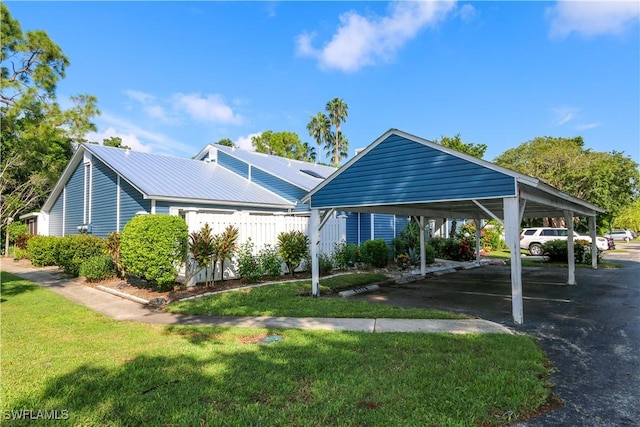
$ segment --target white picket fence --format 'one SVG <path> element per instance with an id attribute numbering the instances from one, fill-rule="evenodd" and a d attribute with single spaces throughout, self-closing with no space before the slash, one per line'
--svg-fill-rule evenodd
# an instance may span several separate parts
<path id="1" fill-rule="evenodd" d="M 189 233 L 200 230 L 205 223 L 209 224 L 214 235 L 220 233 L 231 224 L 239 229 L 238 246 L 250 239 L 254 245 L 255 254 L 267 245 L 277 246 L 277 236 L 282 232 L 289 232 L 295 230 L 303 232 L 309 237 L 309 217 L 303 216 L 272 215 L 256 214 L 244 212 L 217 213 L 187 212 L 185 218 L 189 229 Z M 346 240 L 346 218 L 333 215 L 326 223 L 321 231 L 320 246 L 320 252 L 329 255 L 333 252 L 335 243 Z M 223 274 L 225 279 L 237 277 L 232 263 L 226 262 Z M 205 281 L 205 272 L 200 270 L 191 281 L 201 282 Z M 220 280 L 219 270 L 216 274 L 216 280 Z M 181 276 L 185 275 L 183 270 Z"/>

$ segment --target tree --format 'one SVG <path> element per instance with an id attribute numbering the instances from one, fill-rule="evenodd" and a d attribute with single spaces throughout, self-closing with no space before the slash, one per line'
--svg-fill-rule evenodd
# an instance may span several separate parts
<path id="1" fill-rule="evenodd" d="M 78 144 L 84 142 L 83 138 L 87 131 L 95 130 L 95 126 L 89 119 L 98 114 L 95 97 L 88 95 L 71 96 L 72 107 L 66 110 L 62 109 L 56 100 L 56 87 L 58 82 L 65 77 L 65 70 L 70 62 L 58 46 L 41 30 L 23 33 L 18 21 L 14 20 L 5 4 L 0 4 L 1 21 L 0 30 L 2 45 L 0 52 L 0 125 L 1 139 L 0 162 L 0 222 L 3 227 L 12 219 L 41 205 L 67 164 Z"/>
<path id="2" fill-rule="evenodd" d="M 640 174 L 637 163 L 623 153 L 614 151 L 610 152 L 597 152 L 590 149 L 585 149 L 582 137 L 569 138 L 555 137 L 539 137 L 504 152 L 493 161 L 497 164 L 540 179 L 561 190 L 606 209 L 606 213 L 598 216 L 598 226 L 609 229 L 622 209 L 638 199 L 640 187 Z"/>
<path id="3" fill-rule="evenodd" d="M 252 137 L 252 144 L 256 152 L 274 155 L 299 160 L 305 160 L 304 149 L 303 143 L 295 132 L 286 131 L 282 132 L 275 132 L 268 130 L 259 135 Z"/>
<path id="4" fill-rule="evenodd" d="M 327 158 L 328 158 L 335 154 L 336 146 L 338 150 L 338 155 L 340 159 L 348 156 L 348 142 L 346 138 L 342 133 L 336 135 L 334 132 L 330 132 L 330 141 L 333 141 L 333 143 L 326 146 L 326 153 Z M 335 162 L 333 166 L 336 166 Z"/>
<path id="5" fill-rule="evenodd" d="M 452 137 L 441 136 L 440 140 L 434 141 L 445 147 L 447 147 L 472 156 L 482 159 L 488 147 L 484 144 L 464 143 L 461 139 L 460 133 Z"/>
<path id="6" fill-rule="evenodd" d="M 635 200 L 632 204 L 625 207 L 620 210 L 619 214 L 613 223 L 614 228 L 619 229 L 628 229 L 634 231 L 640 230 L 640 200 Z"/>
<path id="7" fill-rule="evenodd" d="M 232 148 L 236 146 L 235 145 L 231 139 L 227 138 L 223 138 L 217 142 L 217 144 L 230 147 Z"/>
<path id="8" fill-rule="evenodd" d="M 323 147 L 326 144 L 330 137 L 331 129 L 331 124 L 328 117 L 322 112 L 318 112 L 315 116 L 311 116 L 310 122 L 306 126 L 310 136 L 315 140 L 317 144 L 319 149 Z"/>
<path id="9" fill-rule="evenodd" d="M 335 132 L 333 136 L 333 163 L 335 167 L 338 167 L 342 158 L 341 153 L 348 152 L 348 141 L 342 136 L 341 127 L 342 122 L 345 122 L 348 115 L 348 106 L 341 98 L 334 98 L 327 103 L 326 107 L 331 125 L 335 126 Z"/>
<path id="10" fill-rule="evenodd" d="M 316 152 L 315 147 L 311 146 L 310 144 L 305 142 L 304 144 L 303 142 L 303 151 L 302 153 L 304 158 L 302 160 L 315 163 L 317 155 Z"/>
<path id="11" fill-rule="evenodd" d="M 103 139 L 103 145 L 106 146 L 113 147 L 117 148 L 130 149 L 130 147 L 125 145 L 122 145 L 122 139 L 119 137 L 109 137 L 111 138 L 107 138 Z"/>

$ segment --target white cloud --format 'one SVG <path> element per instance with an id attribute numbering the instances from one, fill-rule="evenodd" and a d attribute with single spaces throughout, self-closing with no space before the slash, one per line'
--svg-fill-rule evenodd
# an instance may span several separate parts
<path id="1" fill-rule="evenodd" d="M 640 3 L 636 1 L 558 1 L 554 6 L 547 8 L 546 13 L 550 21 L 549 35 L 554 38 L 563 38 L 574 32 L 587 37 L 609 34 L 619 35 L 625 32 L 633 25 L 637 25 L 640 14 Z"/>
<path id="2" fill-rule="evenodd" d="M 555 116 L 554 124 L 557 126 L 561 126 L 576 118 L 578 116 L 580 109 L 576 107 L 570 107 L 565 106 L 561 107 L 557 107 L 553 109 Z"/>
<path id="3" fill-rule="evenodd" d="M 178 110 L 187 112 L 192 117 L 199 120 L 220 123 L 238 124 L 242 122 L 241 116 L 234 113 L 232 109 L 226 104 L 224 99 L 221 95 L 215 94 L 206 95 L 204 97 L 197 93 L 187 94 L 178 93 L 173 96 L 174 105 Z"/>
<path id="4" fill-rule="evenodd" d="M 332 38 L 322 49 L 314 48 L 312 43 L 315 33 L 307 33 L 299 35 L 296 39 L 297 51 L 299 55 L 312 57 L 318 60 L 322 68 L 335 69 L 347 72 L 354 72 L 366 66 L 373 65 L 381 61 L 389 61 L 402 46 L 417 35 L 419 31 L 427 27 L 434 26 L 443 21 L 450 12 L 455 9 L 455 2 L 447 1 L 395 1 L 390 4 L 388 16 L 377 16 L 365 17 L 354 11 L 347 12 L 339 16 L 340 24 Z"/>
<path id="5" fill-rule="evenodd" d="M 101 132 L 90 132 L 85 136 L 89 141 L 98 142 L 102 144 L 104 140 L 113 137 L 119 137 L 122 141 L 122 145 L 129 146 L 133 151 L 144 152 L 151 152 L 151 147 L 142 143 L 137 137 L 137 136 L 131 133 L 126 134 L 121 132 L 116 131 L 113 127 L 110 127 Z"/>
<path id="6" fill-rule="evenodd" d="M 258 132 L 258 133 L 249 134 L 249 135 L 242 137 L 237 138 L 234 144 L 240 148 L 246 150 L 251 151 L 255 151 L 255 150 L 252 144 L 252 138 L 255 136 L 259 136 L 263 133 L 262 132 Z"/>
<path id="7" fill-rule="evenodd" d="M 477 16 L 477 12 L 475 8 L 470 4 L 466 4 L 464 5 L 458 9 L 457 14 L 463 22 L 469 22 L 473 21 L 476 17 Z"/>
<path id="8" fill-rule="evenodd" d="M 88 134 L 88 135 L 95 134 L 99 138 L 95 142 L 101 142 L 105 137 L 118 136 L 122 138 L 125 145 L 129 145 L 133 150 L 176 155 L 187 154 L 192 154 L 193 149 L 187 145 L 179 141 L 172 139 L 161 133 L 151 132 L 136 125 L 125 119 L 104 113 L 96 120 L 99 128 L 106 127 L 106 131 Z"/>
<path id="9" fill-rule="evenodd" d="M 576 130 L 581 130 L 579 131 L 586 130 L 587 130 L 595 128 L 602 126 L 602 124 L 598 122 L 592 122 L 594 123 L 589 123 L 581 124 L 576 126 Z"/>

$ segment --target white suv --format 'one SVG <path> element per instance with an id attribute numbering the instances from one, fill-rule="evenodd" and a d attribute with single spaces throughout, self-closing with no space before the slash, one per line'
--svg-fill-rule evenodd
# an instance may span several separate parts
<path id="1" fill-rule="evenodd" d="M 529 251 L 531 255 L 538 256 L 543 255 L 542 245 L 547 242 L 553 240 L 567 240 L 568 230 L 564 228 L 538 227 L 539 228 L 524 228 L 520 236 L 520 246 L 521 248 Z M 591 243 L 592 239 L 588 236 L 580 236 L 574 230 L 574 240 L 585 240 Z"/>
<path id="2" fill-rule="evenodd" d="M 627 242 L 629 242 L 634 239 L 633 233 L 629 230 L 614 230 L 609 233 L 604 235 L 606 236 L 604 237 L 610 237 L 614 240 L 623 240 Z"/>

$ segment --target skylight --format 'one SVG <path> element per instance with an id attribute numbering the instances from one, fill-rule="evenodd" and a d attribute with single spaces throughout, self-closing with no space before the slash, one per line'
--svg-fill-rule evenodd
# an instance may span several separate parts
<path id="1" fill-rule="evenodd" d="M 325 179 L 325 177 L 321 175 L 314 171 L 305 169 L 306 170 L 301 170 L 301 172 L 305 173 L 315 178 L 321 179 Z"/>

